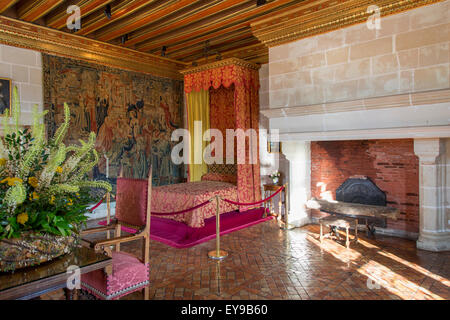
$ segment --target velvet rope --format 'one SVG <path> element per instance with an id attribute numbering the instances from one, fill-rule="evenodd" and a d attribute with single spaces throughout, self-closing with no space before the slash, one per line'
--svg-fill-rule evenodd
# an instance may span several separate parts
<path id="1" fill-rule="evenodd" d="M 242 203 L 236 202 L 226 199 L 221 199 L 226 202 L 234 205 L 247 206 L 255 205 L 263 203 L 271 199 L 276 195 L 282 191 L 285 187 L 283 186 L 281 186 L 279 190 L 278 190 L 270 196 L 267 198 L 260 201 L 259 201 L 252 203 Z"/>
<path id="2" fill-rule="evenodd" d="M 172 215 L 176 215 L 186 213 L 195 210 L 204 206 L 210 203 L 210 200 L 208 200 L 198 205 L 191 208 L 180 211 L 167 213 L 153 212 L 151 212 L 152 215 L 165 216 Z"/>
<path id="3" fill-rule="evenodd" d="M 88 210 L 91 212 L 92 212 L 97 208 L 100 206 L 104 199 L 104 196 L 95 206 Z"/>

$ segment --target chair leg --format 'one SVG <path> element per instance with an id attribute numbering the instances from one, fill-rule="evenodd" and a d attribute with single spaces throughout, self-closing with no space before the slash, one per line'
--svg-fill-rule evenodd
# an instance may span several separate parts
<path id="1" fill-rule="evenodd" d="M 322 244 L 323 236 L 323 226 L 321 222 L 320 224 L 320 241 Z"/>
<path id="2" fill-rule="evenodd" d="M 355 225 L 355 242 L 358 242 L 358 221 L 356 218 Z"/>
<path id="3" fill-rule="evenodd" d="M 349 248 L 349 227 L 346 227 L 346 247 Z"/>
<path id="4" fill-rule="evenodd" d="M 150 294 L 149 289 L 150 289 L 148 284 L 144 289 L 144 300 L 149 300 L 149 296 Z"/>

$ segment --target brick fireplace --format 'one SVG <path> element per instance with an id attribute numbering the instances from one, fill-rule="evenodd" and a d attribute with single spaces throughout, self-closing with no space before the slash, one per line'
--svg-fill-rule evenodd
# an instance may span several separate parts
<path id="1" fill-rule="evenodd" d="M 336 189 L 347 179 L 354 176 L 363 176 L 369 178 L 386 194 L 387 206 L 398 208 L 400 213 L 397 221 L 388 219 L 386 227 L 392 234 L 416 238 L 419 231 L 419 159 L 414 153 L 414 139 L 378 139 L 376 140 L 325 141 L 311 142 L 311 196 L 319 199 L 336 200 Z M 310 216 L 314 219 L 322 215 L 313 209 Z"/>

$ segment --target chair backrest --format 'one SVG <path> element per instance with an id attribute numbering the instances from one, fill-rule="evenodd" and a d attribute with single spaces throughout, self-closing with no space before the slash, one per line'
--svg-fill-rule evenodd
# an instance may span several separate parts
<path id="1" fill-rule="evenodd" d="M 146 225 L 148 191 L 148 181 L 145 179 L 134 179 L 117 177 L 116 210 L 115 216 L 118 221 L 135 226 L 141 227 Z"/>

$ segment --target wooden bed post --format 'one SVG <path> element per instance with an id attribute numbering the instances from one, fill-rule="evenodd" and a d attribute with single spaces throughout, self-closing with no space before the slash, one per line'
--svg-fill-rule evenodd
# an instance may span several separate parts
<path id="1" fill-rule="evenodd" d="M 220 250 L 220 230 L 219 203 L 220 199 L 218 195 L 216 195 L 216 250 L 210 251 L 207 255 L 212 259 L 217 260 L 221 260 L 227 257 L 228 253 L 224 250 Z"/>
<path id="2" fill-rule="evenodd" d="M 115 237 L 120 237 L 121 235 L 121 225 L 119 224 L 118 223 L 115 229 Z M 123 176 L 123 165 L 121 165 L 118 178 L 122 178 Z M 120 252 L 120 244 L 119 242 L 116 246 L 116 252 Z M 116 198 L 117 196 L 117 191 L 116 193 Z M 116 209 L 117 211 L 117 208 Z"/>
<path id="3" fill-rule="evenodd" d="M 150 269 L 149 262 L 150 239 L 151 215 L 151 205 L 152 183 L 152 166 L 151 164 L 149 171 L 147 191 L 147 213 L 146 220 L 145 235 L 143 239 L 143 259 L 146 266 Z M 144 300 L 149 300 L 150 288 L 150 282 L 144 289 Z"/>

